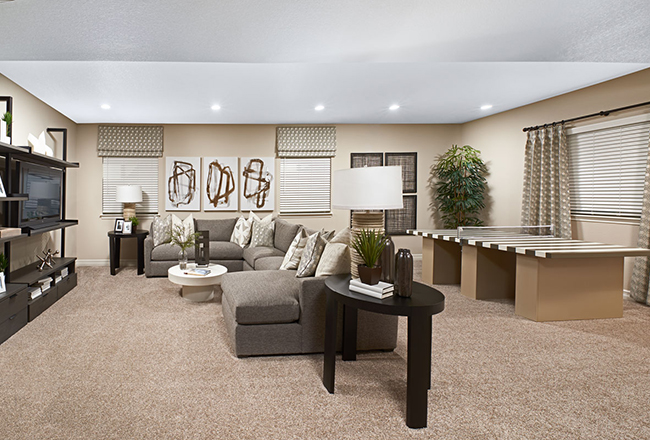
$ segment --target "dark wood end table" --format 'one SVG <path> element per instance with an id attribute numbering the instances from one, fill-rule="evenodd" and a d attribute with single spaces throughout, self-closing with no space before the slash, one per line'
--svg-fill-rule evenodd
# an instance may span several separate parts
<path id="1" fill-rule="evenodd" d="M 356 360 L 357 322 L 358 309 L 384 314 L 404 316 L 408 316 L 408 341 L 406 422 L 409 428 L 423 428 L 427 426 L 427 393 L 430 388 L 431 368 L 432 315 L 442 312 L 444 308 L 445 297 L 441 292 L 425 284 L 414 282 L 412 297 L 406 298 L 395 296 L 384 299 L 378 299 L 349 290 L 350 274 L 329 276 L 326 280 L 327 294 L 325 344 L 323 380 L 323 384 L 330 393 L 334 394 L 338 303 L 343 304 L 343 337 L 342 360 Z"/>
<path id="2" fill-rule="evenodd" d="M 120 265 L 120 249 L 121 239 L 137 238 L 137 263 L 138 267 L 137 271 L 138 275 L 144 274 L 144 241 L 149 232 L 145 230 L 137 230 L 131 234 L 127 234 L 112 232 L 108 232 L 110 255 L 110 269 L 111 275 L 116 275 L 116 270 Z"/>

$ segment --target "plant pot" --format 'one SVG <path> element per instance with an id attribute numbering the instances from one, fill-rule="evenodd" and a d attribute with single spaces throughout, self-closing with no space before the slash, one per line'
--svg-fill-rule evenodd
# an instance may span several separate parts
<path id="1" fill-rule="evenodd" d="M 382 267 L 374 267 L 370 268 L 365 265 L 361 264 L 358 267 L 359 276 L 361 281 L 366 284 L 373 285 L 377 284 L 380 280 L 382 272 Z"/>

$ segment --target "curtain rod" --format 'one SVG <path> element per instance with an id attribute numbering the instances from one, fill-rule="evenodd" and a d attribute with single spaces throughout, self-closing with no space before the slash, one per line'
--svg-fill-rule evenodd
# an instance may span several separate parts
<path id="1" fill-rule="evenodd" d="M 601 116 L 608 116 L 612 113 L 631 109 L 644 106 L 650 105 L 650 101 L 632 105 L 603 111 L 573 118 L 540 125 L 523 128 L 523 132 L 529 132 L 527 131 L 537 130 L 541 128 L 551 127 L 557 125 L 589 118 Z"/>

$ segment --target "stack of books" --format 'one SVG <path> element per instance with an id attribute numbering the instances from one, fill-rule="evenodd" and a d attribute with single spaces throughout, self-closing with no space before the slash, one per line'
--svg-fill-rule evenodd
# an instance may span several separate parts
<path id="1" fill-rule="evenodd" d="M 33 287 L 28 287 L 27 292 L 28 290 L 29 295 L 31 300 L 33 300 L 36 298 L 37 298 L 42 295 L 42 291 L 40 287 L 41 286 L 35 286 Z"/>
<path id="2" fill-rule="evenodd" d="M 48 277 L 38 280 L 39 287 L 44 294 L 51 286 L 52 280 L 52 278 Z"/>
<path id="3" fill-rule="evenodd" d="M 185 275 L 204 276 L 206 276 L 212 272 L 208 269 L 193 268 L 184 272 Z"/>
<path id="4" fill-rule="evenodd" d="M 69 275 L 69 271 L 68 267 L 66 267 L 61 270 L 61 275 L 63 279 Z"/>
<path id="5" fill-rule="evenodd" d="M 366 284 L 357 279 L 351 279 L 350 282 L 349 290 L 371 296 L 375 298 L 382 299 L 389 297 L 393 295 L 394 288 L 393 284 L 389 284 L 381 281 L 377 284 L 373 285 Z"/>

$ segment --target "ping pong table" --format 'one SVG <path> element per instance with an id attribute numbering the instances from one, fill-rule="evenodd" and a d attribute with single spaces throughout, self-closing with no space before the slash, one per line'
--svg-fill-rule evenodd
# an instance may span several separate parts
<path id="1" fill-rule="evenodd" d="M 475 299 L 515 298 L 515 314 L 536 321 L 548 321 L 623 317 L 623 273 L 624 257 L 650 256 L 650 250 L 616 245 L 552 237 L 552 230 L 543 231 L 546 226 L 530 227 L 498 227 L 431 230 L 408 230 L 409 234 L 423 236 L 422 277 L 424 282 L 432 284 L 460 284 L 462 295 Z"/>

